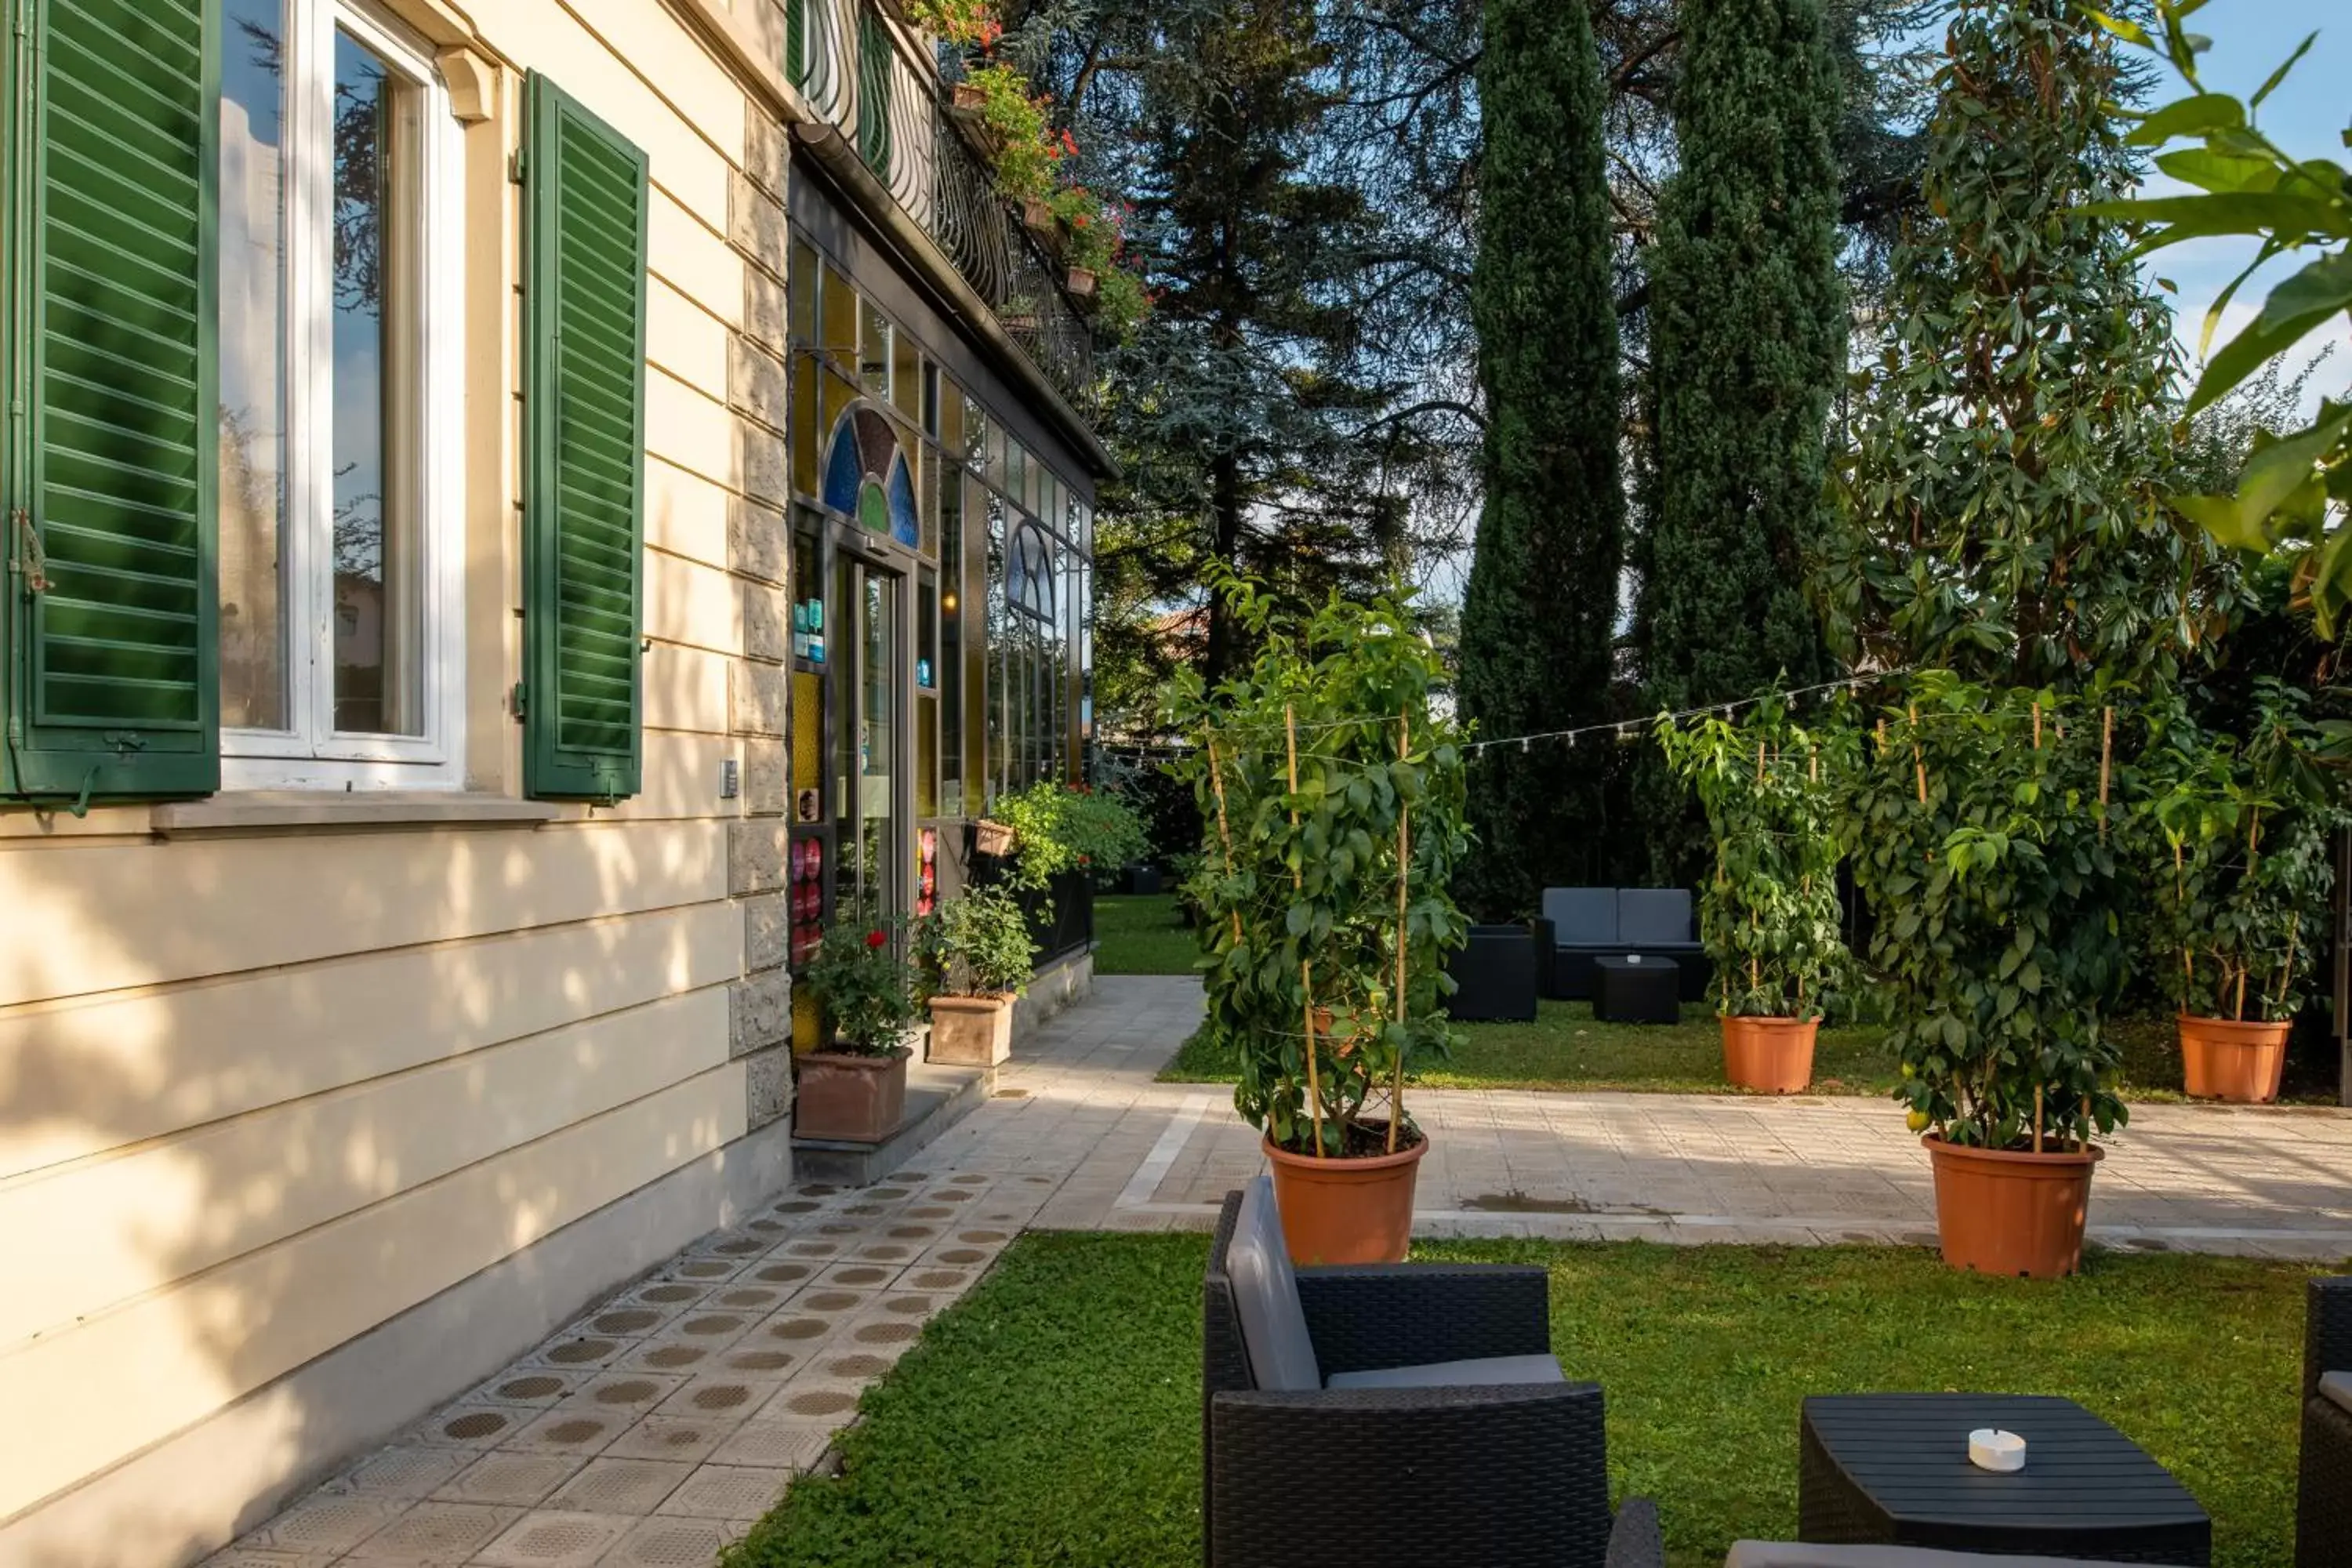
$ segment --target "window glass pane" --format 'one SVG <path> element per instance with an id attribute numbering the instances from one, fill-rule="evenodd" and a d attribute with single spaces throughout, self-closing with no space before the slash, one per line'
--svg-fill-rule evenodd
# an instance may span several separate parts
<path id="1" fill-rule="evenodd" d="M 940 690 L 942 814 L 954 817 L 963 815 L 962 787 L 963 692 L 961 609 L 963 479 L 959 469 L 943 463 L 944 480 L 940 495 L 940 557 L 942 568 L 938 676 Z"/>
<path id="2" fill-rule="evenodd" d="M 1006 443 L 1003 429 L 991 421 L 985 428 L 985 473 L 992 482 L 1001 485 L 1006 484 Z"/>
<path id="3" fill-rule="evenodd" d="M 965 456 L 965 400 L 950 380 L 941 373 L 939 376 L 939 427 L 937 431 L 947 451 L 952 456 Z"/>
<path id="4" fill-rule="evenodd" d="M 1003 786 L 1008 773 L 1011 731 L 1009 727 L 1010 698 L 1008 689 L 1013 646 L 1005 601 L 1005 514 L 1003 500 L 992 493 L 987 500 L 985 622 L 982 644 L 988 652 L 986 784 L 992 796 Z"/>
<path id="5" fill-rule="evenodd" d="M 818 491 L 819 451 L 819 366 L 814 355 L 795 353 L 789 417 L 792 477 L 793 488 L 804 494 L 814 494 Z"/>
<path id="6" fill-rule="evenodd" d="M 892 368 L 892 330 L 889 322 L 877 307 L 869 301 L 863 306 L 859 374 L 861 386 L 867 395 L 886 400 L 890 396 Z"/>
<path id="7" fill-rule="evenodd" d="M 923 376 L 921 357 L 912 339 L 901 331 L 894 336 L 892 383 L 894 403 L 909 422 L 924 421 Z"/>
<path id="8" fill-rule="evenodd" d="M 846 279 L 829 263 L 822 264 L 823 290 L 820 300 L 821 344 L 828 353 L 845 363 L 855 363 L 858 344 L 858 299 Z"/>
<path id="9" fill-rule="evenodd" d="M 331 489 L 332 507 L 334 729 L 342 732 L 416 735 L 423 730 L 417 460 L 417 267 L 422 125 L 420 92 L 358 39 L 337 33 L 334 66 Z"/>
<path id="10" fill-rule="evenodd" d="M 285 31 L 279 0 L 226 0 L 219 125 L 219 348 L 218 511 L 221 723 L 233 728 L 288 729 L 285 560 L 281 533 L 285 510 L 284 244 L 285 209 L 281 66 Z"/>
<path id="11" fill-rule="evenodd" d="M 922 391 L 921 424 L 925 434 L 935 438 L 940 437 L 942 414 L 940 389 L 940 374 L 937 365 L 926 359 L 921 362 Z"/>
<path id="12" fill-rule="evenodd" d="M 923 475 L 920 489 L 921 504 L 919 549 L 926 556 L 935 554 L 937 547 L 940 499 L 943 467 L 938 448 L 926 444 L 919 448 Z"/>
<path id="13" fill-rule="evenodd" d="M 791 247 L 787 284 L 788 306 L 788 331 L 791 338 L 798 342 L 814 343 L 816 339 L 816 303 L 821 268 L 815 252 L 803 241 L 795 238 Z"/>
<path id="14" fill-rule="evenodd" d="M 968 397 L 963 400 L 964 420 L 964 453 L 968 463 L 983 474 L 987 472 L 989 438 L 989 422 L 982 407 L 976 401 Z"/>

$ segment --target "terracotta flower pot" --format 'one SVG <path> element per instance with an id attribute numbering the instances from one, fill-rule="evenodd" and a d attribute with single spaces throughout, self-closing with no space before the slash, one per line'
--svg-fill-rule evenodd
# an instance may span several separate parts
<path id="1" fill-rule="evenodd" d="M 1282 1150 L 1266 1139 L 1261 1143 L 1272 1167 L 1276 1201 L 1291 1258 L 1298 1265 L 1344 1265 L 1400 1262 L 1404 1258 L 1409 1242 L 1417 1167 L 1429 1144 L 1426 1138 L 1398 1152 L 1367 1158 L 1316 1159 Z"/>
<path id="2" fill-rule="evenodd" d="M 2246 1103 L 2268 1103 L 2279 1094 L 2291 1023 L 2241 1022 L 2182 1015 L 2177 1017 L 2186 1089 L 2190 1096 Z"/>
<path id="3" fill-rule="evenodd" d="M 1727 1079 L 1734 1086 L 1759 1092 L 1783 1094 L 1802 1092 L 1810 1084 L 1819 1021 L 1777 1016 L 1720 1016 L 1720 1022 Z"/>
<path id="4" fill-rule="evenodd" d="M 984 818 L 975 823 L 974 850 L 976 854 L 992 857 L 1003 857 L 1012 852 L 1014 837 L 1013 829 L 1008 825 Z"/>
<path id="5" fill-rule="evenodd" d="M 988 100 L 986 92 L 980 87 L 969 82 L 959 82 L 953 85 L 951 100 L 953 109 L 960 112 L 975 115 L 985 110 Z"/>
<path id="6" fill-rule="evenodd" d="M 994 1066 L 1010 1058 L 1015 998 L 1010 994 L 971 995 L 935 995 L 929 1003 L 932 1023 L 927 1059 L 934 1063 L 964 1066 Z"/>
<path id="7" fill-rule="evenodd" d="M 1951 1267 L 1991 1274 L 2038 1279 L 2060 1278 L 2079 1272 L 2092 1175 L 2105 1151 L 2097 1146 L 2058 1152 L 2011 1152 L 1950 1144 L 1931 1134 L 1921 1140 L 1931 1158 L 1942 1256 Z"/>
<path id="8" fill-rule="evenodd" d="M 907 1062 L 911 1052 L 902 1046 L 880 1057 L 826 1051 L 801 1057 L 793 1128 L 800 1137 L 879 1143 L 897 1129 L 904 1114 Z"/>
<path id="9" fill-rule="evenodd" d="M 1074 266 L 1066 269 L 1066 290 L 1076 299 L 1083 301 L 1091 300 L 1097 292 L 1097 275 L 1091 269 Z"/>

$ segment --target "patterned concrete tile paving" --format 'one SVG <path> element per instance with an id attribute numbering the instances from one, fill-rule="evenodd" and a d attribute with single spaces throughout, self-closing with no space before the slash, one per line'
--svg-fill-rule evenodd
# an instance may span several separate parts
<path id="1" fill-rule="evenodd" d="M 825 1456 L 861 1397 L 1024 1228 L 1202 1229 L 1222 1194 L 1260 1169 L 1259 1147 L 1220 1087 L 1157 1084 L 1153 1077 L 1200 1017 L 1199 986 L 1183 976 L 1101 980 L 1096 996 L 1040 1029 L 1000 1076 L 995 1096 L 893 1179 L 867 1190 L 799 1187 L 740 1226 L 703 1239 L 211 1560 L 206 1568 L 702 1568 Z M 1931 1241 L 1932 1206 L 1925 1158 L 1887 1106 L 1874 1100 L 1425 1091 L 1412 1108 L 1435 1136 L 1419 1177 L 1419 1235 L 1815 1243 Z M 2329 1258 L 2352 1255 L 2352 1111 L 2144 1106 L 2112 1147 L 2094 1188 L 2093 1235 L 2111 1246 Z"/>

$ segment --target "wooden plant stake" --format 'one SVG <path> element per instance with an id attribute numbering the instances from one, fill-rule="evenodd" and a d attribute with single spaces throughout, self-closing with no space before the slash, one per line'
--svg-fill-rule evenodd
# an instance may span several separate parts
<path id="1" fill-rule="evenodd" d="M 2037 1154 L 2043 1152 L 2045 1109 L 2045 1087 L 2037 1083 L 2035 1093 L 2035 1107 L 2033 1127 L 2033 1152 Z"/>
<path id="2" fill-rule="evenodd" d="M 2037 699 L 2031 705 L 2032 723 L 2032 749 L 2038 752 L 2042 746 L 2042 714 Z"/>
<path id="3" fill-rule="evenodd" d="M 2300 915 L 2299 911 L 2291 917 L 2289 937 L 2279 973 L 2277 987 L 2273 998 L 2273 1007 L 2282 1005 L 2290 984 L 2299 935 Z"/>
<path id="4" fill-rule="evenodd" d="M 1212 767 L 1213 785 L 1216 800 L 1219 829 L 1226 874 L 1231 877 L 1234 868 L 1233 849 L 1227 816 L 1226 797 L 1222 780 L 1221 766 L 1215 740 L 1211 736 L 1207 741 L 1207 750 Z M 1244 938 L 1240 910 L 1230 910 L 1234 942 L 1238 947 Z"/>
<path id="5" fill-rule="evenodd" d="M 1924 806 L 1928 799 L 1927 781 L 1921 750 L 1917 735 L 1918 717 L 1916 705 L 1912 705 L 1907 710 L 1912 734 L 1911 746 L 1915 766 L 1917 802 Z"/>
<path id="6" fill-rule="evenodd" d="M 1306 1051 L 1310 1111 L 1316 1158 L 1324 1158 L 1321 1138 L 1322 1118 L 1319 1094 L 1318 1049 L 1311 978 L 1311 962 L 1302 956 L 1301 970 Z M 1294 801 L 1298 788 L 1295 704 L 1286 704 L 1286 723 L 1288 788 L 1294 799 L 1288 820 L 1295 835 L 1300 819 Z M 1294 895 L 1303 890 L 1303 876 L 1300 870 L 1293 869 Z"/>
<path id="7" fill-rule="evenodd" d="M 2103 733 L 2099 791 L 2099 812 L 2098 837 L 2103 843 L 2106 839 L 2110 784 L 2114 721 L 2114 710 L 2111 705 L 2103 709 Z"/>
<path id="8" fill-rule="evenodd" d="M 1410 858 L 1409 807 L 1400 794 L 1398 837 L 1398 911 L 1396 974 L 1394 1009 L 1396 1022 L 1402 1026 L 1406 1022 L 1407 949 Z M 1404 1047 L 1401 1040 L 1397 1048 L 1386 1149 L 1391 1154 L 1397 1151 L 1400 1126 L 1402 1120 L 1402 1090 L 1405 1063 Z M 1409 752 L 1409 726 L 1410 708 L 1401 710 L 1397 756 L 1402 768 Z"/>

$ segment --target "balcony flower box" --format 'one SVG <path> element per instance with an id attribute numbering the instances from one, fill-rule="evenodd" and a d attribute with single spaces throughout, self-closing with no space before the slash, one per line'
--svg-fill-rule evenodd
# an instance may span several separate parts
<path id="1" fill-rule="evenodd" d="M 1084 305 L 1090 305 L 1095 301 L 1097 294 L 1097 275 L 1093 269 L 1073 265 L 1066 270 L 1066 291 L 1076 301 Z"/>

